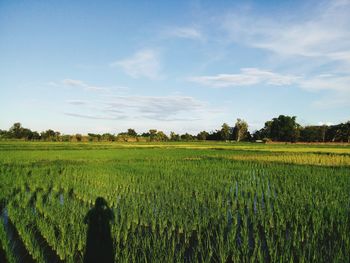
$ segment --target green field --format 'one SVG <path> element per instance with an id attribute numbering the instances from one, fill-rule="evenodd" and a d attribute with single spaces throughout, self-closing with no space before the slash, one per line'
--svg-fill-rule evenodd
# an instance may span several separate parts
<path id="1" fill-rule="evenodd" d="M 0 200 L 1 204 L 0 245 L 0 260 L 6 258 L 6 262 L 82 262 L 85 251 L 88 225 L 84 223 L 84 217 L 93 206 L 97 197 L 104 197 L 114 216 L 111 227 L 111 232 L 116 262 L 350 262 L 350 145 L 332 145 L 255 144 L 219 143 L 83 143 L 8 142 L 2 141 L 0 145 Z"/>

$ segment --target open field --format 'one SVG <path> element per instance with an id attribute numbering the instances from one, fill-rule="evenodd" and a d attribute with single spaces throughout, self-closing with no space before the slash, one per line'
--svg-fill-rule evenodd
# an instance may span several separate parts
<path id="1" fill-rule="evenodd" d="M 0 195 L 1 207 L 0 242 L 0 260 L 5 257 L 8 262 L 82 262 L 86 245 L 88 225 L 84 223 L 84 217 L 93 206 L 97 197 L 104 197 L 114 216 L 111 232 L 116 261 L 123 262 L 350 262 L 350 145 L 261 144 L 213 143 L 208 142 L 180 143 L 75 143 L 11 142 L 1 141 L 0 146 Z"/>

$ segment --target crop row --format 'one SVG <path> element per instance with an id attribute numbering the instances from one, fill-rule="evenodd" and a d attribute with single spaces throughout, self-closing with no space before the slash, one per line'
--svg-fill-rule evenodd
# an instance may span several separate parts
<path id="1" fill-rule="evenodd" d="M 229 158 L 198 158 L 193 155 L 191 159 L 163 157 L 156 161 L 152 158 L 92 162 L 51 162 L 27 165 L 9 164 L 0 167 L 1 186 L 7 189 L 9 214 L 29 249 L 38 261 L 45 260 L 46 254 L 40 259 L 40 248 L 35 244 L 38 232 L 60 259 L 70 262 L 80 261 L 84 253 L 87 227 L 82 221 L 98 196 L 105 197 L 114 216 L 111 231 L 117 262 L 143 261 L 208 262 L 274 262 L 278 261 L 311 262 L 345 262 L 349 261 L 350 241 L 350 198 L 348 194 L 350 190 L 349 170 L 345 167 L 325 167 L 288 165 L 250 161 L 236 161 Z M 26 237 L 21 229 L 29 228 L 33 230 Z"/>

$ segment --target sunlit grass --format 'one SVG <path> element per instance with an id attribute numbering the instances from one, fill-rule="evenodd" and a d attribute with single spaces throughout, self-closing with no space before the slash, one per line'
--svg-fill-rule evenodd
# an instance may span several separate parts
<path id="1" fill-rule="evenodd" d="M 50 143 L 0 142 L 0 200 L 8 207 L 10 220 L 14 222 L 28 250 L 39 261 L 45 256 L 36 239 L 36 233 L 40 233 L 59 258 L 69 262 L 81 262 L 85 247 L 86 227 L 82 220 L 98 196 L 105 197 L 115 216 L 115 221 L 112 225 L 112 234 L 116 250 L 116 262 L 142 261 L 157 262 L 211 261 L 220 262 L 257 262 L 261 261 L 280 262 L 328 262 L 332 261 L 345 262 L 349 261 L 350 238 L 348 234 L 350 225 L 350 156 L 348 146 L 302 145 L 267 145 L 223 143 L 81 143 Z M 0 229 L 0 236 L 3 249 L 13 259 L 5 231 Z M 23 233 L 29 226 L 31 231 Z"/>

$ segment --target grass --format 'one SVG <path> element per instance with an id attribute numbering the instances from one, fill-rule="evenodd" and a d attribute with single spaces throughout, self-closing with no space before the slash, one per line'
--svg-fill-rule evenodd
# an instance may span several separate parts
<path id="1" fill-rule="evenodd" d="M 350 151 L 349 145 L 311 145 L 196 142 L 192 143 L 80 143 L 0 142 L 0 201 L 6 204 L 11 222 L 19 229 L 28 251 L 39 260 L 46 257 L 37 245 L 36 235 L 40 234 L 58 257 L 67 262 L 78 262 L 82 260 L 85 247 L 87 227 L 82 220 L 98 196 L 105 197 L 115 217 L 111 230 L 117 262 L 143 261 L 206 262 L 348 262 L 350 247 Z M 6 231 L 2 231 L 0 243 L 10 259 L 14 257 L 6 238 Z M 29 225 L 33 230 L 25 234 L 22 230 Z"/>

